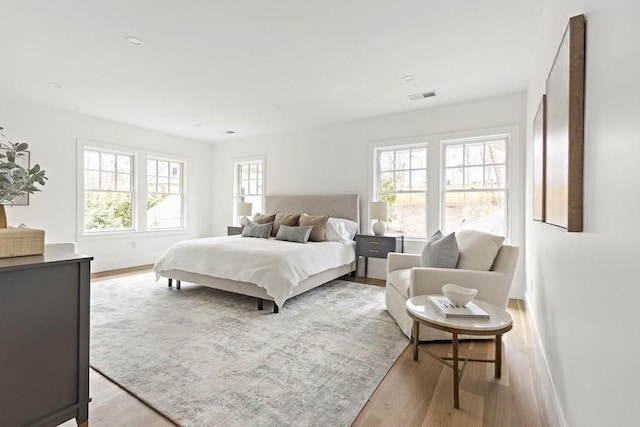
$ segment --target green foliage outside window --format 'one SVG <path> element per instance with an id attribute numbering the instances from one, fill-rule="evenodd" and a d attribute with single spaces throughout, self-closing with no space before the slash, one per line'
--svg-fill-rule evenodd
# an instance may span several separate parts
<path id="1" fill-rule="evenodd" d="M 394 185 L 393 179 L 388 176 L 381 178 L 380 185 L 380 201 L 388 202 L 389 206 L 389 213 L 390 221 L 394 221 L 396 217 L 394 205 L 397 199 L 397 194 L 390 193 L 395 190 Z"/>
<path id="2" fill-rule="evenodd" d="M 128 230 L 132 229 L 132 218 L 131 193 L 107 192 L 93 192 L 87 191 L 85 194 L 85 226 L 86 230 Z M 152 208 L 164 200 L 168 196 L 165 194 L 149 194 L 147 198 L 147 210 Z"/>

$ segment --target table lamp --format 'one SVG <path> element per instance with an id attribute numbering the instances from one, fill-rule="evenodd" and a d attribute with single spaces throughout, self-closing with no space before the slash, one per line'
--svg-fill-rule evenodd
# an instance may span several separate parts
<path id="1" fill-rule="evenodd" d="M 373 231 L 375 235 L 384 235 L 386 231 L 386 226 L 384 221 L 388 221 L 389 217 L 389 207 L 387 202 L 380 201 L 370 202 L 370 219 L 378 221 L 373 224 Z"/>
<path id="2" fill-rule="evenodd" d="M 250 216 L 252 213 L 252 203 L 246 202 L 238 202 L 237 205 L 237 216 L 241 216 L 240 223 L 241 226 L 245 226 L 247 222 L 247 216 Z"/>

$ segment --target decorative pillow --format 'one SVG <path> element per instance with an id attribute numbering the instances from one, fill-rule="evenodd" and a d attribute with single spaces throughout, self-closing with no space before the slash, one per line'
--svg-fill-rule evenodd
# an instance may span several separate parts
<path id="1" fill-rule="evenodd" d="M 498 236 L 483 232 L 474 230 L 462 230 L 457 233 L 457 239 L 460 255 L 457 266 L 458 269 L 463 269 L 489 271 L 493 264 L 495 258 L 505 239 L 505 236 Z"/>
<path id="2" fill-rule="evenodd" d="M 248 219 L 242 231 L 242 237 L 250 237 L 265 238 L 269 238 L 274 223 L 259 224 L 258 224 Z"/>
<path id="3" fill-rule="evenodd" d="M 310 235 L 312 232 L 313 226 L 288 226 L 283 224 L 280 227 L 278 232 L 276 236 L 276 240 L 282 240 L 301 243 L 306 243 L 309 239 Z"/>
<path id="4" fill-rule="evenodd" d="M 343 218 L 337 218 L 329 217 L 326 228 L 325 240 L 330 241 L 334 241 L 345 242 L 353 240 L 353 239 L 359 228 L 357 223 Z"/>
<path id="5" fill-rule="evenodd" d="M 458 246 L 454 232 L 444 237 L 440 230 L 439 230 L 428 239 L 421 256 L 421 267 L 442 268 L 456 268 L 459 255 Z"/>
<path id="6" fill-rule="evenodd" d="M 259 213 L 256 213 L 253 218 L 253 222 L 259 224 L 274 223 L 276 214 L 268 215 L 263 214 Z"/>
<path id="7" fill-rule="evenodd" d="M 304 214 L 302 214 L 300 218 L 300 226 L 313 226 L 309 239 L 311 241 L 317 242 L 325 240 L 326 231 L 326 227 L 329 219 L 328 215 L 315 216 Z"/>
<path id="8" fill-rule="evenodd" d="M 299 226 L 299 221 L 301 214 L 296 214 L 292 213 L 288 214 L 280 213 L 276 213 L 275 218 L 274 225 L 271 234 L 272 236 L 276 236 L 278 232 L 281 225 L 294 226 Z"/>

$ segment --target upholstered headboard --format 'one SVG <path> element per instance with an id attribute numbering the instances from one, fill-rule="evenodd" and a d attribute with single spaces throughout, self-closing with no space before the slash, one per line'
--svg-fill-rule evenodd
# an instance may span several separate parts
<path id="1" fill-rule="evenodd" d="M 287 213 L 302 212 L 312 215 L 322 215 L 326 214 L 333 217 L 345 218 L 358 223 L 360 222 L 359 199 L 359 194 L 324 194 L 322 195 L 269 195 L 265 196 L 265 213 L 270 214 L 278 212 Z"/>

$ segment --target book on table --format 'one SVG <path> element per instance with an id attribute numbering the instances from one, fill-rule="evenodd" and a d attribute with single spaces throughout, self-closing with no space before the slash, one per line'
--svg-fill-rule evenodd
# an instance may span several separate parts
<path id="1" fill-rule="evenodd" d="M 440 314 L 446 318 L 466 318 L 489 319 L 489 314 L 484 310 L 472 302 L 470 302 L 463 306 L 453 304 L 447 297 L 439 295 L 430 295 L 428 298 L 432 305 L 437 309 Z"/>

